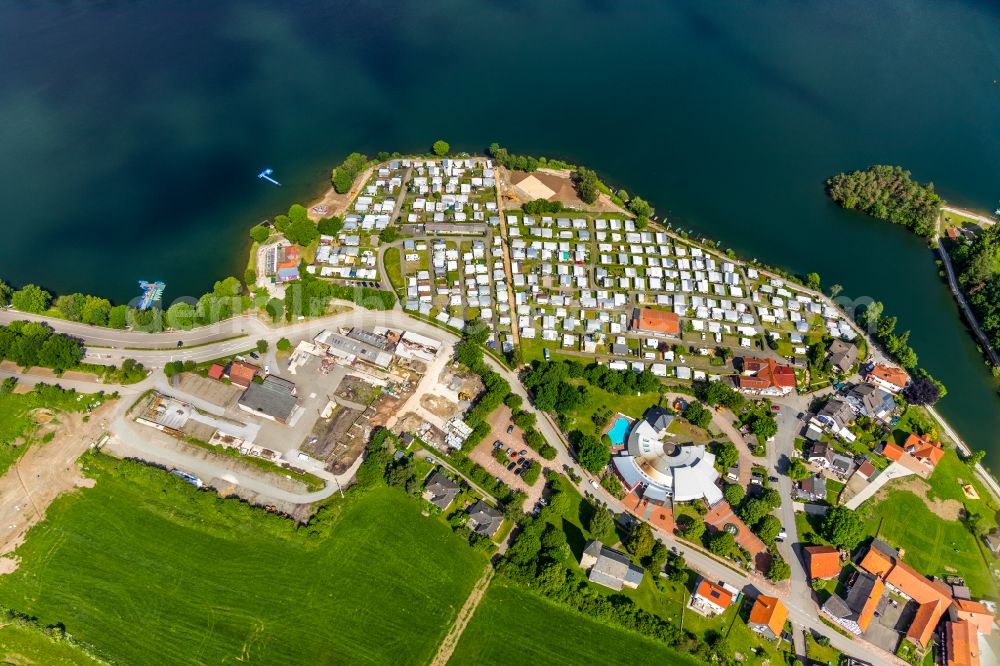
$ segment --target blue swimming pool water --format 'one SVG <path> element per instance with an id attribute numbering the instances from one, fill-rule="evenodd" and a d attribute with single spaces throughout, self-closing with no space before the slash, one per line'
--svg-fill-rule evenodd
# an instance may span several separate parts
<path id="1" fill-rule="evenodd" d="M 611 430 L 609 430 L 608 435 L 613 445 L 621 445 L 624 441 L 630 425 L 630 421 L 625 417 L 619 415 L 615 421 Z"/>

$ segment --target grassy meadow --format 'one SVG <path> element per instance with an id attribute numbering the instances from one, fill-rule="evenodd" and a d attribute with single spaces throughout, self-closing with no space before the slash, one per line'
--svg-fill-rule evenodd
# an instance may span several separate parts
<path id="1" fill-rule="evenodd" d="M 43 624 L 63 623 L 68 631 L 111 661 L 133 664 L 324 663 L 412 664 L 429 662 L 487 561 L 473 551 L 440 520 L 422 516 L 420 505 L 400 492 L 385 487 L 351 495 L 341 505 L 333 505 L 317 527 L 295 530 L 289 521 L 194 488 L 161 471 L 95 454 L 83 458 L 96 487 L 59 498 L 17 552 L 21 562 L 16 572 L 0 579 L 0 604 L 34 615 Z"/>

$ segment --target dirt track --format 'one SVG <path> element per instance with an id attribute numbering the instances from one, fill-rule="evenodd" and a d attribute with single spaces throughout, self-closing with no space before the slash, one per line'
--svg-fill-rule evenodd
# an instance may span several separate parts
<path id="1" fill-rule="evenodd" d="M 89 421 L 84 422 L 82 414 L 59 414 L 60 424 L 53 439 L 46 444 L 36 443 L 0 480 L 0 556 L 6 556 L 17 548 L 30 528 L 43 518 L 48 507 L 56 497 L 75 488 L 92 486 L 93 481 L 83 476 L 76 462 L 82 453 L 97 440 L 106 429 L 108 420 L 115 407 L 115 402 L 109 401 L 91 414 Z M 17 568 L 16 558 L 4 557 L 0 559 L 0 574 L 9 573 Z"/>

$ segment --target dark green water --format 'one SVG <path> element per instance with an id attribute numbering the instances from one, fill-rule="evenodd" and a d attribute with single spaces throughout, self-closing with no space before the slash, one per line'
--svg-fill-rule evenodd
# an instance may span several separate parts
<path id="1" fill-rule="evenodd" d="M 896 228 L 838 210 L 825 200 L 821 182 L 834 172 L 880 162 L 903 164 L 954 202 L 992 211 L 1000 197 L 1000 12 L 997 4 L 911 0 L 895 3 L 570 1 L 264 3 L 247 0 L 88 3 L 81 1 L 0 3 L 0 197 L 5 217 L 0 276 L 18 283 L 37 281 L 52 290 L 102 293 L 122 302 L 136 295 L 137 279 L 165 279 L 168 299 L 204 292 L 216 278 L 242 271 L 248 226 L 320 190 L 330 166 L 351 150 L 419 151 L 441 136 L 458 149 L 476 151 L 496 140 L 514 150 L 590 164 L 611 182 L 643 195 L 674 219 L 743 253 L 800 272 L 815 270 L 854 297 L 874 297 L 899 317 L 924 365 L 951 388 L 940 408 L 970 444 L 989 450 L 993 467 L 1000 467 L 1000 401 L 923 244 Z M 253 177 L 264 166 L 273 166 L 284 188 L 269 187 Z"/>

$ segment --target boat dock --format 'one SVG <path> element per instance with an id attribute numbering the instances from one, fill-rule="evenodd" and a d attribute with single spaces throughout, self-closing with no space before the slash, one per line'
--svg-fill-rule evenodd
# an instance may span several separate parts
<path id="1" fill-rule="evenodd" d="M 147 310 L 162 299 L 162 295 L 166 285 L 161 281 L 152 282 L 144 281 L 140 281 L 139 285 L 142 291 L 140 302 L 138 306 L 138 310 Z"/>

